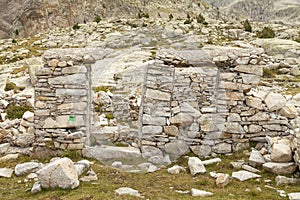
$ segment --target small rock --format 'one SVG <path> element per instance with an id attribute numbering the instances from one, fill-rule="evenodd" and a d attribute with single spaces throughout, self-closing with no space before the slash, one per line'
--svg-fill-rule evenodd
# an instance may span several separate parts
<path id="1" fill-rule="evenodd" d="M 12 177 L 13 169 L 5 168 L 0 168 L 0 177 L 11 178 Z"/>
<path id="2" fill-rule="evenodd" d="M 215 158 L 211 159 L 202 161 L 202 164 L 206 166 L 207 165 L 208 165 L 220 162 L 223 161 L 219 158 Z"/>
<path id="3" fill-rule="evenodd" d="M 242 167 L 244 163 L 245 162 L 230 162 L 231 167 L 236 170 L 242 169 Z"/>
<path id="4" fill-rule="evenodd" d="M 16 165 L 14 170 L 15 170 L 16 177 L 17 176 L 22 176 L 26 174 L 38 171 L 41 166 L 41 164 L 36 162 L 25 162 L 27 163 L 18 164 Z"/>
<path id="5" fill-rule="evenodd" d="M 98 177 L 96 173 L 95 173 L 92 169 L 88 171 L 86 176 L 82 177 L 81 179 L 80 177 L 80 181 L 84 182 L 88 182 L 97 181 L 98 179 Z"/>
<path id="6" fill-rule="evenodd" d="M 141 197 L 140 193 L 138 191 L 128 187 L 122 187 L 117 189 L 114 191 L 118 194 L 116 195 L 129 195 L 139 197 Z"/>
<path id="7" fill-rule="evenodd" d="M 121 168 L 123 164 L 123 163 L 119 161 L 114 161 L 116 162 L 113 162 L 111 166 L 115 168 Z"/>
<path id="8" fill-rule="evenodd" d="M 227 174 L 222 174 L 220 173 L 217 175 L 216 184 L 219 188 L 222 188 L 228 185 L 230 181 L 230 176 Z"/>
<path id="9" fill-rule="evenodd" d="M 284 105 L 285 107 L 286 101 L 286 100 L 283 96 L 283 95 L 276 93 L 270 92 L 265 99 L 265 102 L 267 106 L 268 107 L 270 112 L 275 111 L 281 109 Z"/>
<path id="10" fill-rule="evenodd" d="M 278 192 L 280 197 L 286 197 L 287 196 L 285 191 L 283 190 L 277 190 L 277 192 Z"/>
<path id="11" fill-rule="evenodd" d="M 19 156 L 19 154 L 8 154 L 0 158 L 0 162 L 6 162 L 12 160 L 16 160 Z"/>
<path id="12" fill-rule="evenodd" d="M 289 178 L 284 176 L 278 175 L 277 177 L 276 175 L 275 181 L 277 186 L 284 184 L 289 184 L 291 185 L 300 183 L 300 179 L 293 178 Z"/>
<path id="13" fill-rule="evenodd" d="M 261 171 L 248 165 L 242 165 L 242 169 L 246 170 L 253 173 L 258 173 Z"/>
<path id="14" fill-rule="evenodd" d="M 191 195 L 195 197 L 197 196 L 202 197 L 208 197 L 213 196 L 213 193 L 202 190 L 200 190 L 192 188 L 191 191 Z"/>
<path id="15" fill-rule="evenodd" d="M 199 158 L 195 157 L 189 157 L 188 164 L 190 171 L 193 176 L 199 173 L 203 174 L 204 173 L 206 172 L 206 169 L 202 162 Z"/>
<path id="16" fill-rule="evenodd" d="M 27 175 L 27 178 L 30 179 L 36 179 L 38 177 L 36 173 L 31 173 Z"/>
<path id="17" fill-rule="evenodd" d="M 249 165 L 253 167 L 261 166 L 261 165 L 265 163 L 264 157 L 262 156 L 260 152 L 256 150 L 252 150 L 249 160 Z"/>
<path id="18" fill-rule="evenodd" d="M 42 191 L 41 183 L 38 181 L 36 182 L 35 182 L 31 190 L 31 193 L 37 193 Z"/>
<path id="19" fill-rule="evenodd" d="M 152 173 L 158 170 L 159 168 L 154 165 L 153 165 L 149 166 L 149 167 L 147 171 L 148 173 Z"/>
<path id="20" fill-rule="evenodd" d="M 261 176 L 254 173 L 243 170 L 239 170 L 241 171 L 235 172 L 232 173 L 232 177 L 238 179 L 239 181 L 243 181 L 254 178 L 260 178 Z"/>
<path id="21" fill-rule="evenodd" d="M 179 174 L 181 172 L 185 172 L 186 171 L 184 167 L 178 166 L 176 165 L 172 167 L 167 169 L 168 173 L 173 174 Z"/>
<path id="22" fill-rule="evenodd" d="M 294 193 L 288 193 L 289 200 L 300 200 L 300 192 L 296 192 Z"/>

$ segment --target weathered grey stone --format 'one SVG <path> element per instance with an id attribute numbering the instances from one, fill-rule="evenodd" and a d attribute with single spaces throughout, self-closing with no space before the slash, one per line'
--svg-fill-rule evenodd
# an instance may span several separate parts
<path id="1" fill-rule="evenodd" d="M 206 165 L 204 166 L 209 165 L 221 162 L 222 160 L 219 158 L 213 158 L 211 159 L 210 159 L 202 161 L 203 165 Z"/>
<path id="2" fill-rule="evenodd" d="M 286 100 L 281 94 L 270 92 L 265 99 L 266 100 L 264 100 L 267 106 L 271 112 L 274 111 L 278 110 L 285 106 L 286 102 Z"/>
<path id="3" fill-rule="evenodd" d="M 83 173 L 87 171 L 90 165 L 90 162 L 87 160 L 83 160 L 76 162 L 74 165 L 76 171 L 78 175 L 79 176 L 83 174 Z"/>
<path id="4" fill-rule="evenodd" d="M 293 105 L 288 105 L 284 106 L 284 107 L 280 109 L 279 114 L 279 115 L 292 119 L 292 118 L 296 118 L 298 115 L 298 113 L 296 107 Z"/>
<path id="5" fill-rule="evenodd" d="M 151 117 L 150 115 L 144 114 L 143 117 L 143 124 L 148 125 L 159 125 L 163 126 L 166 125 L 166 118 L 164 117 Z"/>
<path id="6" fill-rule="evenodd" d="M 163 156 L 163 152 L 158 148 L 151 146 L 143 146 L 141 147 L 142 157 L 146 159 L 147 159 L 154 156 L 159 156 L 157 155 Z"/>
<path id="7" fill-rule="evenodd" d="M 172 125 L 170 126 L 164 126 L 163 129 L 164 133 L 168 135 L 169 136 L 176 136 L 174 137 L 178 136 L 179 132 L 178 128 L 176 126 Z"/>
<path id="8" fill-rule="evenodd" d="M 206 145 L 201 145 L 199 146 L 190 146 L 190 148 L 192 152 L 200 157 L 202 157 L 209 156 L 211 154 L 212 150 L 210 146 Z"/>
<path id="9" fill-rule="evenodd" d="M 244 84 L 251 84 L 255 85 L 259 83 L 260 81 L 260 76 L 256 75 L 248 74 L 242 74 L 244 73 L 241 74 L 242 78 Z"/>
<path id="10" fill-rule="evenodd" d="M 143 134 L 150 135 L 161 134 L 163 132 L 163 128 L 162 126 L 158 126 L 151 125 L 147 126 L 143 126 L 142 129 Z"/>
<path id="11" fill-rule="evenodd" d="M 171 124 L 175 125 L 186 126 L 192 124 L 193 120 L 193 117 L 190 115 L 186 113 L 178 113 L 178 114 L 170 118 L 169 120 L 171 123 Z"/>
<path id="12" fill-rule="evenodd" d="M 141 195 L 138 191 L 128 187 L 122 187 L 115 190 L 115 191 L 117 195 L 128 195 L 132 196 L 141 197 Z"/>
<path id="13" fill-rule="evenodd" d="M 51 78 L 48 79 L 48 83 L 51 85 L 83 85 L 87 84 L 87 78 L 85 74 L 74 74 L 70 75 L 62 76 Z"/>
<path id="14" fill-rule="evenodd" d="M 36 162 L 25 162 L 27 163 L 18 164 L 16 165 L 14 170 L 17 177 L 18 176 L 23 176 L 23 175 L 38 171 L 40 169 L 41 165 L 40 163 Z"/>
<path id="15" fill-rule="evenodd" d="M 85 66 L 81 65 L 82 66 L 74 66 L 66 67 L 62 69 L 62 74 L 73 74 L 77 73 L 81 74 L 79 73 L 83 74 L 87 72 L 87 68 Z"/>
<path id="16" fill-rule="evenodd" d="M 259 151 L 255 150 L 252 150 L 249 160 L 249 166 L 250 164 L 253 168 L 254 167 L 260 166 L 265 163 L 265 159 L 264 158 Z"/>
<path id="17" fill-rule="evenodd" d="M 245 133 L 245 132 L 242 126 L 237 122 L 230 122 L 226 124 L 226 127 L 225 131 L 229 133 L 234 133 L 241 134 Z"/>
<path id="18" fill-rule="evenodd" d="M 35 135 L 33 134 L 23 133 L 25 134 L 19 134 L 16 139 L 15 142 L 16 145 L 25 148 L 23 147 L 28 147 L 32 145 L 35 141 Z"/>
<path id="19" fill-rule="evenodd" d="M 34 183 L 32 189 L 31 188 L 31 193 L 34 193 L 32 194 L 37 193 L 42 191 L 41 183 L 38 181 Z"/>
<path id="20" fill-rule="evenodd" d="M 261 112 L 259 112 L 257 113 L 253 116 L 247 118 L 247 121 L 267 121 L 271 118 L 270 117 L 267 113 Z"/>
<path id="21" fill-rule="evenodd" d="M 189 147 L 184 141 L 180 140 L 178 140 L 165 144 L 165 148 L 164 148 L 166 152 L 167 153 L 171 155 L 172 157 L 173 155 L 175 160 L 176 159 L 183 155 L 187 154 L 189 151 Z"/>
<path id="22" fill-rule="evenodd" d="M 188 164 L 190 171 L 190 172 L 193 176 L 199 173 L 202 174 L 206 173 L 206 171 L 205 167 L 200 159 L 196 157 L 189 157 Z"/>
<path id="23" fill-rule="evenodd" d="M 11 160 L 15 160 L 18 159 L 19 155 L 19 153 L 14 153 L 16 154 L 8 154 L 0 158 L 0 162 L 6 162 Z"/>
<path id="24" fill-rule="evenodd" d="M 271 149 L 271 159 L 273 162 L 277 162 L 284 163 L 292 161 L 292 151 L 290 146 L 288 145 L 282 144 L 278 144 L 274 143 Z"/>
<path id="25" fill-rule="evenodd" d="M 275 177 L 276 186 L 278 186 L 283 184 L 288 185 L 294 185 L 300 183 L 300 179 L 294 178 L 290 178 L 283 176 L 279 175 Z"/>
<path id="26" fill-rule="evenodd" d="M 295 192 L 293 193 L 288 193 L 289 200 L 300 200 L 300 192 Z"/>
<path id="27" fill-rule="evenodd" d="M 74 166 L 73 161 L 68 158 L 62 158 L 50 163 L 38 171 L 37 172 L 38 177 L 41 184 L 42 188 L 53 188 L 57 187 L 62 189 L 66 189 L 69 188 L 73 189 L 79 186 L 78 174 L 77 173 Z"/>
<path id="28" fill-rule="evenodd" d="M 145 96 L 146 98 L 159 100 L 164 101 L 170 101 L 171 97 L 171 94 L 166 92 L 158 91 L 160 90 L 147 89 Z"/>
<path id="29" fill-rule="evenodd" d="M 264 169 L 271 172 L 275 174 L 281 175 L 292 174 L 295 172 L 296 168 L 296 167 L 295 163 L 291 162 L 287 163 L 281 163 L 267 162 L 269 163 L 264 163 L 263 166 Z"/>
<path id="30" fill-rule="evenodd" d="M 231 144 L 225 143 L 220 143 L 218 144 L 213 147 L 212 146 L 212 151 L 216 153 L 223 154 L 229 153 L 232 152 L 232 148 Z"/>
<path id="31" fill-rule="evenodd" d="M 258 133 L 262 131 L 262 127 L 258 125 L 252 124 L 250 126 L 249 124 L 248 131 L 250 133 Z"/>
<path id="32" fill-rule="evenodd" d="M 168 173 L 173 174 L 179 174 L 181 172 L 185 172 L 186 171 L 185 168 L 177 165 L 175 165 L 172 167 L 167 169 Z"/>
<path id="33" fill-rule="evenodd" d="M 96 159 L 100 161 L 106 161 L 110 159 L 126 158 L 130 157 L 131 158 L 140 158 L 143 156 L 138 148 L 130 147 L 118 147 L 102 145 L 100 146 L 88 147 L 83 149 L 82 151 L 83 155 L 84 156 L 88 158 L 92 158 Z"/>
<path id="34" fill-rule="evenodd" d="M 238 72 L 244 72 L 242 73 L 252 74 L 260 76 L 264 75 L 263 74 L 263 70 L 262 66 L 258 65 L 239 65 L 235 67 L 234 70 Z"/>
<path id="35" fill-rule="evenodd" d="M 5 153 L 9 150 L 10 146 L 10 144 L 8 143 L 2 143 L 4 144 L 0 144 L 0 154 L 4 154 Z"/>
<path id="36" fill-rule="evenodd" d="M 13 173 L 13 169 L 5 168 L 0 168 L 0 177 L 11 178 Z"/>
<path id="37" fill-rule="evenodd" d="M 195 197 L 208 197 L 213 196 L 213 193 L 211 192 L 209 192 L 202 190 L 192 188 L 191 191 L 191 195 Z"/>
<path id="38" fill-rule="evenodd" d="M 232 177 L 235 178 L 240 181 L 243 181 L 254 178 L 260 178 L 261 176 L 257 174 L 243 170 L 239 170 L 241 171 L 235 172 L 232 173 Z"/>
<path id="39" fill-rule="evenodd" d="M 228 174 L 218 173 L 216 180 L 216 184 L 219 188 L 223 188 L 229 184 L 230 180 L 230 176 Z"/>
<path id="40" fill-rule="evenodd" d="M 83 89 L 69 89 L 63 88 L 65 89 L 56 89 L 56 91 L 55 95 L 59 97 L 62 96 L 86 96 L 87 94 L 87 90 Z"/>
<path id="41" fill-rule="evenodd" d="M 240 122 L 241 120 L 241 118 L 239 114 L 235 113 L 230 113 L 227 118 L 227 121 L 230 122 Z"/>
<path id="42" fill-rule="evenodd" d="M 244 165 L 246 164 L 242 165 L 242 169 L 243 169 L 250 172 L 254 173 L 258 173 L 261 171 L 257 169 L 248 165 Z"/>
<path id="43" fill-rule="evenodd" d="M 246 104 L 247 106 L 261 110 L 263 109 L 263 107 L 262 100 L 258 98 L 250 96 L 246 98 Z"/>
<path id="44" fill-rule="evenodd" d="M 29 122 L 33 122 L 34 120 L 34 113 L 29 111 L 27 111 L 23 114 L 22 118 Z"/>

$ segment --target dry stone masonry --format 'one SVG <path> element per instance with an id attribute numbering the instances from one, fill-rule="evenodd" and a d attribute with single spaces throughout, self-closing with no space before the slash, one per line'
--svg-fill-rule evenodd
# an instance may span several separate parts
<path id="1" fill-rule="evenodd" d="M 200 156 L 207 156 L 215 153 L 224 154 L 248 148 L 251 142 L 268 143 L 267 136 L 271 138 L 280 137 L 290 141 L 291 147 L 290 152 L 295 151 L 298 145 L 296 141 L 299 130 L 299 121 L 298 116 L 299 98 L 272 92 L 266 87 L 259 87 L 260 80 L 263 74 L 263 68 L 273 63 L 275 59 L 264 54 L 264 50 L 259 48 L 248 49 L 228 47 L 207 47 L 200 50 L 186 50 L 182 51 L 168 50 L 158 50 L 155 61 L 146 68 L 142 91 L 140 99 L 129 94 L 119 92 L 101 92 L 97 93 L 99 100 L 98 105 L 104 106 L 106 110 L 112 113 L 113 117 L 109 123 L 101 120 L 109 117 L 101 115 L 99 123 L 94 120 L 95 110 L 91 102 L 96 101 L 93 97 L 91 85 L 91 67 L 96 61 L 104 58 L 108 54 L 102 49 L 96 49 L 68 50 L 54 50 L 47 52 L 44 56 L 46 64 L 36 71 L 37 81 L 35 88 L 35 126 L 36 140 L 39 145 L 43 145 L 52 140 L 56 148 L 74 150 L 95 144 L 107 144 L 115 142 L 136 142 L 136 146 L 140 147 L 143 157 L 156 164 L 168 163 L 168 154 L 173 160 L 191 151 Z"/>

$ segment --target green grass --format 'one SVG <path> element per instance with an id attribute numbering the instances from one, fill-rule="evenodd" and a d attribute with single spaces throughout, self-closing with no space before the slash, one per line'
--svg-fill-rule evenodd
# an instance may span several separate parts
<path id="1" fill-rule="evenodd" d="M 147 199 L 200 199 L 197 197 L 193 197 L 189 194 L 179 194 L 174 190 L 189 190 L 193 188 L 214 192 L 214 196 L 209 199 L 281 199 L 287 199 L 279 197 L 279 194 L 273 189 L 266 188 L 264 180 L 269 179 L 273 181 L 267 184 L 275 188 L 284 190 L 288 193 L 298 191 L 300 186 L 284 186 L 276 187 L 274 180 L 276 176 L 267 172 L 261 172 L 262 178 L 250 180 L 244 182 L 240 182 L 235 179 L 231 180 L 230 184 L 224 188 L 218 188 L 215 184 L 215 179 L 211 178 L 208 173 L 212 171 L 227 173 L 231 174 L 233 171 L 229 164 L 232 161 L 236 161 L 245 157 L 242 153 L 238 153 L 231 156 L 221 156 L 222 162 L 220 163 L 211 165 L 206 167 L 208 172 L 203 175 L 198 175 L 194 177 L 188 171 L 177 175 L 172 175 L 167 173 L 166 168 L 153 173 L 132 173 L 124 172 L 104 166 L 100 162 L 96 161 L 91 167 L 98 175 L 99 180 L 91 183 L 85 183 L 81 182 L 79 188 L 72 190 L 63 190 L 59 189 L 45 190 L 37 194 L 31 194 L 30 192 L 33 182 L 23 183 L 25 177 L 0 178 L 0 195 L 8 200 L 18 199 L 37 200 L 35 199 L 46 200 L 61 200 L 112 199 L 139 199 L 139 198 L 128 196 L 116 196 L 114 190 L 120 187 L 130 187 L 139 191 Z M 13 167 L 18 163 L 30 160 L 30 157 L 22 157 L 17 161 L 0 163 L 0 167 Z M 187 158 L 182 157 L 177 164 L 187 167 Z M 79 154 L 75 154 L 76 160 L 80 159 Z M 262 192 L 256 190 L 261 187 Z M 16 183 L 20 179 L 22 183 Z M 248 192 L 244 191 L 248 188 Z"/>
<path id="2" fill-rule="evenodd" d="M 26 111 L 33 111 L 33 108 L 29 106 L 24 105 L 20 105 L 10 104 L 5 110 L 7 114 L 7 118 L 10 119 L 21 119 L 23 115 Z"/>

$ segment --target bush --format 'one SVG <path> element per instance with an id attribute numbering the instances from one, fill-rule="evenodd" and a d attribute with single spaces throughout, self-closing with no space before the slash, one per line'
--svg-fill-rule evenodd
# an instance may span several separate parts
<path id="1" fill-rule="evenodd" d="M 172 20 L 174 18 L 172 14 L 169 14 L 169 20 Z"/>
<path id="2" fill-rule="evenodd" d="M 75 30 L 81 29 L 80 28 L 80 27 L 77 22 L 76 24 L 74 24 L 72 28 Z"/>
<path id="3" fill-rule="evenodd" d="M 7 82 L 5 87 L 4 90 L 7 91 L 13 90 L 16 91 L 19 89 L 18 87 L 15 83 L 11 82 Z"/>
<path id="4" fill-rule="evenodd" d="M 101 19 L 99 15 L 97 15 L 94 20 L 94 22 L 98 23 L 102 20 Z"/>
<path id="5" fill-rule="evenodd" d="M 149 18 L 149 14 L 148 13 L 140 12 L 139 11 L 138 16 L 139 19 L 144 18 Z"/>
<path id="6" fill-rule="evenodd" d="M 258 33 L 258 37 L 261 38 L 273 38 L 275 37 L 275 33 L 272 29 L 268 27 L 264 27 L 263 30 Z"/>
<path id="7" fill-rule="evenodd" d="M 197 17 L 197 22 L 200 23 L 204 23 L 205 21 L 205 19 L 203 15 L 199 14 Z"/>
<path id="8" fill-rule="evenodd" d="M 250 22 L 247 20 L 249 19 L 246 20 L 243 22 L 244 30 L 248 32 L 252 32 L 252 28 Z"/>
<path id="9" fill-rule="evenodd" d="M 26 111 L 31 111 L 31 112 L 33 111 L 32 107 L 28 106 L 22 106 L 24 105 L 18 106 L 14 104 L 10 104 L 12 105 L 8 105 L 8 106 L 5 111 L 6 111 L 7 115 L 7 118 L 10 119 L 21 119 L 23 115 Z"/>
<path id="10" fill-rule="evenodd" d="M 192 20 L 190 19 L 188 19 L 184 21 L 184 24 L 191 24 L 192 22 Z"/>

